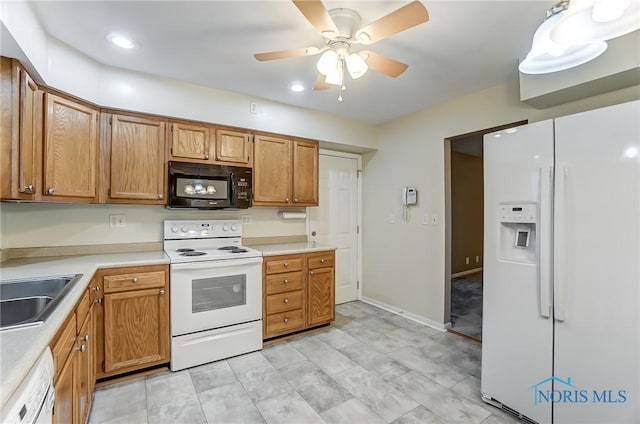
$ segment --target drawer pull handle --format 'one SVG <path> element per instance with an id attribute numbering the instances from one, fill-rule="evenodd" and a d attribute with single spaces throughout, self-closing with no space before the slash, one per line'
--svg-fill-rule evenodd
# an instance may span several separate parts
<path id="1" fill-rule="evenodd" d="M 319 261 L 322 263 L 325 263 L 325 258 L 323 258 Z"/>
<path id="2" fill-rule="evenodd" d="M 287 319 L 289 318 L 284 318 L 283 321 L 286 325 L 287 324 L 289 320 Z"/>
<path id="3" fill-rule="evenodd" d="M 283 283 L 286 285 L 290 282 L 289 281 L 288 279 L 284 279 Z"/>
<path id="4" fill-rule="evenodd" d="M 132 280 L 133 283 L 137 283 L 138 282 L 138 278 L 137 277 L 133 277 Z"/>
<path id="5" fill-rule="evenodd" d="M 285 303 L 283 304 L 288 304 L 289 303 L 289 299 L 287 298 L 285 298 L 283 302 Z"/>

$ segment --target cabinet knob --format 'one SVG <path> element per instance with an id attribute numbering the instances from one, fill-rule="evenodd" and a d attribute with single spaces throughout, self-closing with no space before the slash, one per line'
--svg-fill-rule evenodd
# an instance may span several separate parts
<path id="1" fill-rule="evenodd" d="M 162 288 L 159 292 L 160 295 L 164 295 L 165 294 L 165 290 L 163 289 Z"/>
<path id="2" fill-rule="evenodd" d="M 205 160 L 208 160 L 209 158 L 209 154 L 205 154 L 204 157 Z"/>
<path id="3" fill-rule="evenodd" d="M 85 335 L 80 337 L 80 340 L 83 342 L 87 342 L 91 339 L 90 338 L 89 334 L 87 334 Z"/>
<path id="4" fill-rule="evenodd" d="M 288 321 L 288 318 L 284 318 L 283 321 L 285 324 L 288 323 L 289 319 Z"/>
<path id="5" fill-rule="evenodd" d="M 285 202 L 289 202 L 289 198 L 285 198 Z"/>
<path id="6" fill-rule="evenodd" d="M 298 198 L 294 198 L 294 202 L 298 202 Z"/>
<path id="7" fill-rule="evenodd" d="M 92 291 L 98 292 L 96 291 L 100 291 L 100 287 L 98 286 L 94 287 L 93 286 Z"/>
<path id="8" fill-rule="evenodd" d="M 283 282 L 286 286 L 289 282 L 289 280 L 288 279 L 284 279 Z"/>
<path id="9" fill-rule="evenodd" d="M 314 275 L 314 271 L 310 271 L 310 275 Z"/>
<path id="10" fill-rule="evenodd" d="M 100 304 L 104 303 L 103 302 L 103 299 L 101 298 L 99 298 L 95 300 L 95 303 Z"/>
<path id="11" fill-rule="evenodd" d="M 137 277 L 133 277 L 132 280 L 133 283 L 137 283 L 138 282 L 138 278 Z"/>
<path id="12" fill-rule="evenodd" d="M 289 303 L 289 299 L 287 298 L 285 298 L 283 302 L 285 303 L 283 304 L 288 304 Z"/>
<path id="13" fill-rule="evenodd" d="M 284 264 L 285 269 L 287 267 L 288 267 L 289 264 L 286 262 Z"/>
<path id="14" fill-rule="evenodd" d="M 325 258 L 321 258 L 320 262 L 323 263 L 325 263 Z"/>
<path id="15" fill-rule="evenodd" d="M 221 156 L 218 155 L 216 158 L 217 160 L 221 160 Z"/>
<path id="16" fill-rule="evenodd" d="M 85 346 L 84 344 L 79 346 L 75 349 L 81 352 L 85 352 L 86 350 L 86 344 Z"/>
<path id="17" fill-rule="evenodd" d="M 163 195 L 162 194 L 158 194 L 157 197 L 159 199 L 163 199 Z"/>
<path id="18" fill-rule="evenodd" d="M 53 188 L 49 188 L 47 191 L 47 192 L 49 195 L 53 195 L 55 193 L 55 189 Z"/>
<path id="19" fill-rule="evenodd" d="M 19 192 L 24 193 L 33 193 L 33 185 L 27 185 L 23 187 L 18 189 Z"/>

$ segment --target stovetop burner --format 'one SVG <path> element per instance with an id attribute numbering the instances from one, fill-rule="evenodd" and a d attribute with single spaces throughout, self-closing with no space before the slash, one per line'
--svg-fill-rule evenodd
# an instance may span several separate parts
<path id="1" fill-rule="evenodd" d="M 195 250 L 191 248 L 179 248 L 175 250 L 177 251 L 176 252 L 192 252 Z"/>
<path id="2" fill-rule="evenodd" d="M 230 252 L 231 253 L 241 253 L 248 252 L 248 250 L 247 249 L 236 246 L 226 246 L 218 248 L 218 250 L 225 250 Z"/>
<path id="3" fill-rule="evenodd" d="M 193 249 L 189 250 L 191 251 L 185 251 L 179 255 L 184 256 L 199 256 L 206 255 L 206 253 L 205 252 L 193 251 Z"/>

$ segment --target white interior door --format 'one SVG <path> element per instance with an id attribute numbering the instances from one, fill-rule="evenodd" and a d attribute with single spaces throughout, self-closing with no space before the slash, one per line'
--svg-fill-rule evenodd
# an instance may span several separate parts
<path id="1" fill-rule="evenodd" d="M 344 157 L 321 153 L 319 159 L 319 207 L 309 208 L 309 239 L 316 242 L 336 247 L 335 284 L 335 294 L 336 304 L 356 300 L 358 295 L 358 235 L 357 231 L 358 221 L 358 157 Z"/>

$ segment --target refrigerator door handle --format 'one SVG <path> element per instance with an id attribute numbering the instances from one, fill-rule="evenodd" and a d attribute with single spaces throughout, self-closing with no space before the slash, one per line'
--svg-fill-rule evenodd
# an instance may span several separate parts
<path id="1" fill-rule="evenodd" d="M 551 234 L 552 193 L 551 186 L 553 167 L 549 166 L 540 168 L 540 195 L 539 230 L 540 238 L 538 264 L 539 291 L 540 301 L 540 313 L 542 317 L 551 318 Z"/>
<path id="2" fill-rule="evenodd" d="M 569 171 L 566 165 L 562 165 L 556 173 L 555 186 L 555 212 L 554 233 L 554 282 L 554 317 L 556 321 L 565 321 L 567 312 L 566 308 L 567 272 L 566 268 L 567 250 L 567 208 L 566 189 Z"/>

